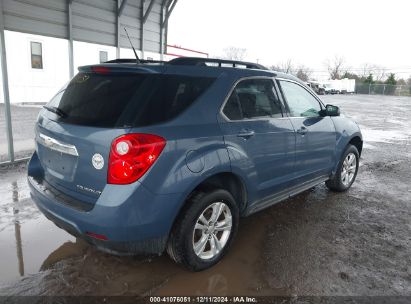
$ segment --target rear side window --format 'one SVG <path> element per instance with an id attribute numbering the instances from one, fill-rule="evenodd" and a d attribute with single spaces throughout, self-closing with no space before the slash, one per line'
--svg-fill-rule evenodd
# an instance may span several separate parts
<path id="1" fill-rule="evenodd" d="M 258 118 L 265 117 L 282 117 L 281 105 L 274 89 L 273 82 L 269 79 L 250 79 L 248 80 L 244 80 L 237 84 L 229 98 L 223 110 L 224 115 L 231 120 L 237 120 Z"/>
<path id="2" fill-rule="evenodd" d="M 186 109 L 202 94 L 208 89 L 213 82 L 215 78 L 194 77 L 158 74 L 140 74 L 122 73 L 109 74 L 79 73 L 68 85 L 65 89 L 57 94 L 47 106 L 58 108 L 61 115 L 58 121 L 73 124 L 102 127 L 138 127 L 161 123 L 176 117 Z"/>

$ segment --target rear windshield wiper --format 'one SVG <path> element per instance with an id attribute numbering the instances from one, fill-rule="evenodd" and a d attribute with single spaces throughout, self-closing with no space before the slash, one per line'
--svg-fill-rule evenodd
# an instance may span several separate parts
<path id="1" fill-rule="evenodd" d="M 46 108 L 45 109 L 58 115 L 58 116 L 63 117 L 61 118 L 67 117 L 67 113 L 66 113 L 60 109 L 56 107 L 46 106 L 48 105 L 42 107 Z"/>

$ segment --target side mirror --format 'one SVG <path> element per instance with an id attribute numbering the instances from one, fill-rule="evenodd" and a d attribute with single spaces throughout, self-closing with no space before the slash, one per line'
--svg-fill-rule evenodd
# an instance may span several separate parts
<path id="1" fill-rule="evenodd" d="M 340 111 L 339 107 L 332 105 L 327 104 L 325 110 L 323 110 L 324 116 L 340 116 Z"/>

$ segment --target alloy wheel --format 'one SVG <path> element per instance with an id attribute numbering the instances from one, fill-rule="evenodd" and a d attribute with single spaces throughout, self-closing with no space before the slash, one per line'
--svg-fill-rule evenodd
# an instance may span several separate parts
<path id="1" fill-rule="evenodd" d="M 230 236 L 232 227 L 232 215 L 229 207 L 224 202 L 220 201 L 210 205 L 201 213 L 196 222 L 193 233 L 193 248 L 196 255 L 200 258 L 204 260 L 212 259 L 222 252 Z"/>
<path id="2" fill-rule="evenodd" d="M 344 161 L 342 166 L 341 177 L 341 181 L 344 185 L 345 186 L 349 186 L 352 181 L 353 181 L 356 171 L 357 164 L 357 160 L 355 154 L 353 153 L 349 153 L 346 157 Z"/>

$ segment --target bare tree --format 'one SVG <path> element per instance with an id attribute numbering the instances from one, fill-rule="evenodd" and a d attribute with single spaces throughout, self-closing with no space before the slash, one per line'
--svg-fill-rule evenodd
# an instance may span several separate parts
<path id="1" fill-rule="evenodd" d="M 345 60 L 343 57 L 339 56 L 335 56 L 334 58 L 330 60 L 330 59 L 326 61 L 325 65 L 326 65 L 331 79 L 340 79 L 342 74 L 344 74 L 344 72 L 348 70 L 345 66 Z"/>
<path id="2" fill-rule="evenodd" d="M 294 65 L 291 59 L 287 59 L 286 61 L 281 62 L 276 65 L 277 69 L 279 72 L 288 73 L 292 74 L 294 71 Z"/>
<path id="3" fill-rule="evenodd" d="M 361 68 L 361 76 L 364 78 L 368 77 L 370 74 L 373 75 L 373 76 L 376 81 L 380 81 L 386 78 L 387 74 L 387 69 L 384 67 L 377 65 L 368 63 L 364 63 Z"/>
<path id="4" fill-rule="evenodd" d="M 387 78 L 387 69 L 384 67 L 380 66 L 376 66 L 376 67 L 373 74 L 374 75 L 376 80 L 379 81 L 381 81 Z"/>
<path id="5" fill-rule="evenodd" d="M 278 71 L 280 71 L 280 68 L 276 65 L 270 65 L 269 68 L 269 70 Z"/>
<path id="6" fill-rule="evenodd" d="M 310 79 L 313 72 L 311 69 L 303 65 L 300 65 L 296 70 L 295 76 L 301 80 L 306 82 Z"/>
<path id="7" fill-rule="evenodd" d="M 276 65 L 272 65 L 270 66 L 270 70 L 291 74 L 295 76 L 304 81 L 308 81 L 310 78 L 313 72 L 311 69 L 301 64 L 301 65 L 296 66 L 291 59 L 288 59 L 288 60 L 281 62 Z"/>
<path id="8" fill-rule="evenodd" d="M 247 50 L 244 48 L 242 48 L 232 46 L 225 48 L 223 51 L 223 57 L 224 59 L 235 60 L 239 61 L 244 60 Z"/>
<path id="9" fill-rule="evenodd" d="M 360 74 L 361 77 L 365 78 L 369 76 L 369 75 L 373 73 L 373 65 L 368 63 L 364 63 L 361 67 Z"/>

